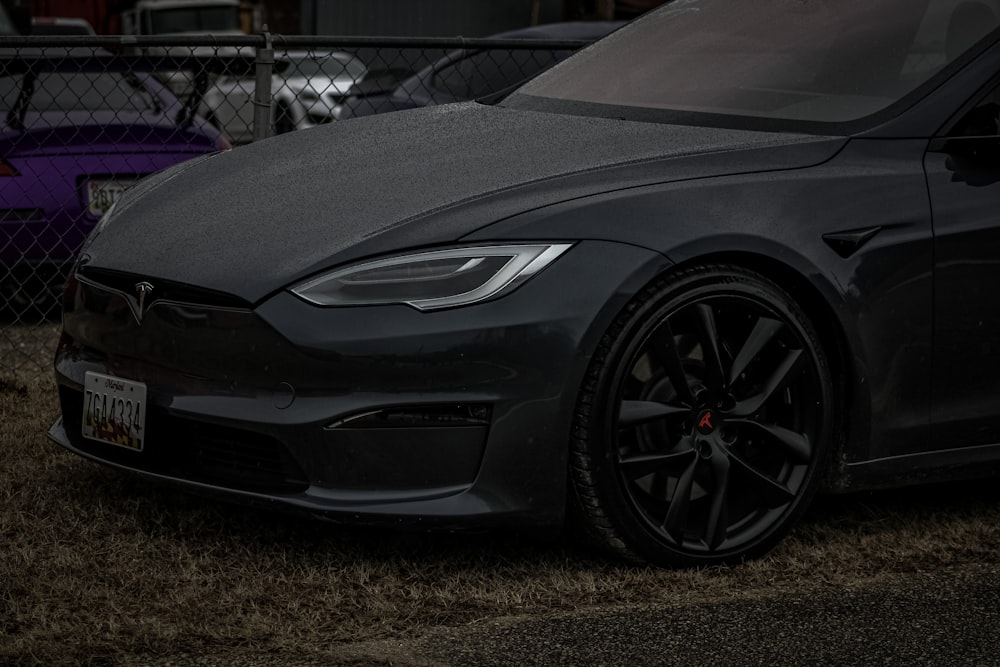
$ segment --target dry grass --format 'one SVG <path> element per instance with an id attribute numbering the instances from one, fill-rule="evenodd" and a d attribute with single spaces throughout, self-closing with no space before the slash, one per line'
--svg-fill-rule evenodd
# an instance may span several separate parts
<path id="1" fill-rule="evenodd" d="M 51 376 L 50 367 L 58 337 L 59 325 L 54 323 L 48 323 L 40 325 L 27 325 L 7 322 L 0 313 L 0 377 L 6 377 L 10 374 L 16 373 L 29 380 L 42 376 L 46 378 Z"/>
<path id="2" fill-rule="evenodd" d="M 512 615 L 527 616 L 664 601 L 683 603 L 831 586 L 849 587 L 898 573 L 994 561 L 1000 544 L 1000 493 L 987 483 L 823 500 L 791 538 L 764 560 L 729 569 L 679 572 L 627 567 L 592 556 L 566 543 L 504 533 L 484 535 L 401 534 L 385 530 L 347 529 L 213 503 L 87 463 L 49 443 L 43 434 L 58 411 L 51 386 L 10 377 L 0 381 L 0 500 L 0 663 L 146 664 L 214 657 L 221 662 L 360 664 L 407 662 L 406 643 L 435 628 L 464 626 L 479 620 Z"/>

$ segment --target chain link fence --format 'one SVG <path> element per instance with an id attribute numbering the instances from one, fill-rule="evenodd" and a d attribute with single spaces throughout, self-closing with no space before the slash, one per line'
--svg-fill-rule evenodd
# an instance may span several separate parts
<path id="1" fill-rule="evenodd" d="M 264 34 L 241 37 L 1 37 L 0 42 L 0 323 L 0 375 L 46 376 L 58 336 L 61 288 L 82 243 L 99 218 L 135 182 L 149 174 L 199 155 L 290 132 L 371 114 L 489 96 L 515 85 L 588 43 L 584 40 L 344 38 L 284 36 Z"/>

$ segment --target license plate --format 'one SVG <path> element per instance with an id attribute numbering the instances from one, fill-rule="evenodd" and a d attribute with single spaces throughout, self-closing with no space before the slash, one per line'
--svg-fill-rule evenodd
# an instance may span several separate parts
<path id="1" fill-rule="evenodd" d="M 86 184 L 86 193 L 89 213 L 96 217 L 101 217 L 123 194 L 127 188 L 133 184 L 135 180 L 89 180 Z"/>
<path id="2" fill-rule="evenodd" d="M 82 433 L 84 437 L 138 451 L 142 451 L 145 429 L 146 397 L 146 387 L 143 383 L 91 372 L 85 374 Z"/>

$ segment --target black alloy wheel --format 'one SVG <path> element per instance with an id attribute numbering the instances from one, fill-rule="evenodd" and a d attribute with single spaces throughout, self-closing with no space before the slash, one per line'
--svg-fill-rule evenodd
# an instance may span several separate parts
<path id="1" fill-rule="evenodd" d="M 605 335 L 591 365 L 575 414 L 571 473 L 585 530 L 602 545 L 628 559 L 672 566 L 696 566 L 739 562 L 766 552 L 785 534 L 813 495 L 835 422 L 833 381 L 827 359 L 808 318 L 785 291 L 761 275 L 733 266 L 700 266 L 662 278 L 632 300 Z"/>

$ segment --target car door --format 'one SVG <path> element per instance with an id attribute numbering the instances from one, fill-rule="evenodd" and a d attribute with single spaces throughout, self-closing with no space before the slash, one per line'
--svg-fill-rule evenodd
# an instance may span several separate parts
<path id="1" fill-rule="evenodd" d="M 924 160 L 931 202 L 935 237 L 934 338 L 932 388 L 932 450 L 1000 443 L 1000 77 L 972 100 L 931 144 Z"/>

